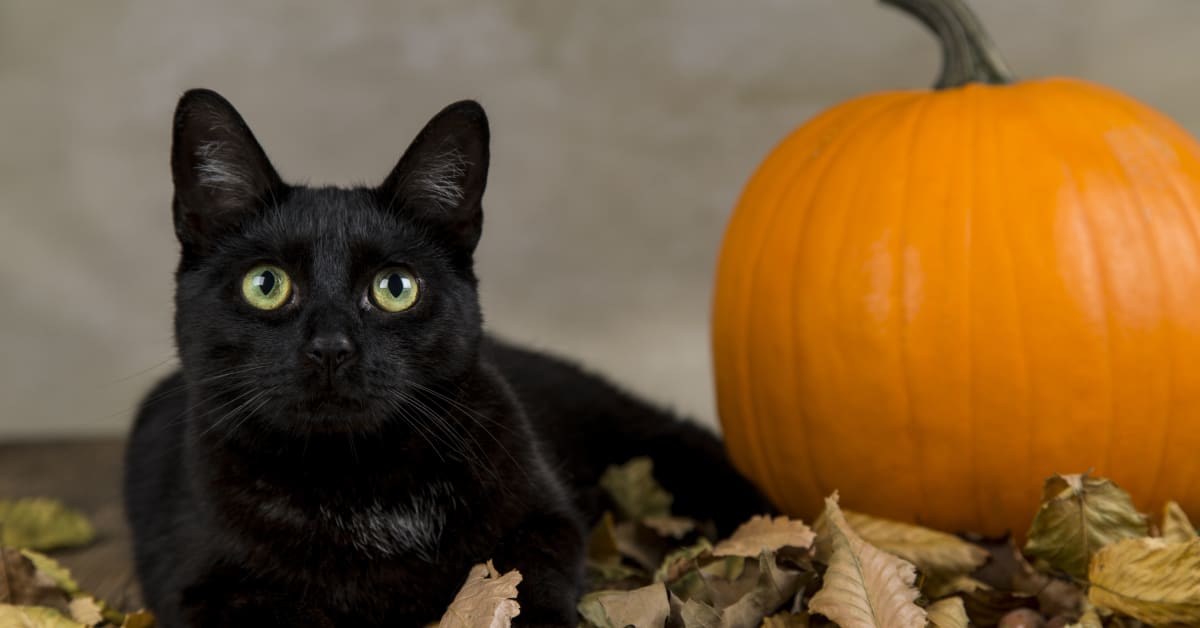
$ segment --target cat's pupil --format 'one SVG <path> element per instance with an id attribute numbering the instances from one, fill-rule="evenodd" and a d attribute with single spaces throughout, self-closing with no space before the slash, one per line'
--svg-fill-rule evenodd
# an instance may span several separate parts
<path id="1" fill-rule="evenodd" d="M 407 286 L 407 282 L 405 278 L 398 274 L 394 273 L 388 277 L 386 286 L 393 298 L 398 298 L 404 291 Z"/>
<path id="2" fill-rule="evenodd" d="M 260 291 L 264 295 L 269 295 L 275 286 L 276 280 L 274 273 L 269 271 L 264 271 L 252 280 L 254 284 Z"/>

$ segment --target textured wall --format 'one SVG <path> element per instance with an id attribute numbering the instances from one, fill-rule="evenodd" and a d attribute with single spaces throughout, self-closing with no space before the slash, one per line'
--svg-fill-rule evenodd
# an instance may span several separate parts
<path id="1" fill-rule="evenodd" d="M 579 357 L 629 386 L 708 421 L 713 420 L 707 334 L 711 274 L 723 226 L 744 180 L 775 141 L 818 110 L 865 91 L 926 85 L 937 72 L 937 48 L 916 24 L 870 0 L 468 1 L 429 0 L 379 3 L 117 0 L 89 3 L 3 0 L 0 11 L 0 436 L 124 430 L 138 395 L 171 366 L 171 274 L 176 248 L 169 221 L 168 123 L 175 98 L 191 85 L 217 88 L 239 106 L 285 178 L 335 183 L 373 182 L 384 175 L 425 119 L 453 99 L 477 97 L 491 113 L 494 134 L 492 184 L 485 199 L 486 227 L 479 261 L 488 323 L 506 335 Z M 1200 3 L 1193 0 L 975 0 L 975 4 L 1015 70 L 1026 77 L 1060 74 L 1094 79 L 1129 92 L 1200 132 L 1200 87 L 1193 61 L 1200 57 Z"/>

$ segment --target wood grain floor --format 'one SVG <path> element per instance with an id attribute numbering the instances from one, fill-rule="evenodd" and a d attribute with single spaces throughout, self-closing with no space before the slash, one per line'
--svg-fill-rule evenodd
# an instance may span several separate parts
<path id="1" fill-rule="evenodd" d="M 132 564 L 129 533 L 124 520 L 120 486 L 122 459 L 124 444 L 119 438 L 75 441 L 0 443 L 0 498 L 44 496 L 57 498 L 89 515 L 97 530 L 97 540 L 89 547 L 55 552 L 53 556 L 70 569 L 83 589 L 124 610 L 141 608 L 141 601 Z"/>

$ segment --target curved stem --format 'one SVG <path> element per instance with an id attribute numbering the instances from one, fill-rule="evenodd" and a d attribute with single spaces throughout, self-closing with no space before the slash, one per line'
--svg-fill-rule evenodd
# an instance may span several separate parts
<path id="1" fill-rule="evenodd" d="M 885 4 L 898 8 L 922 22 L 936 35 L 942 47 L 943 63 L 941 74 L 934 86 L 939 89 L 959 87 L 974 82 L 989 84 L 1005 84 L 1013 82 L 1015 78 L 1001 57 L 978 19 L 963 0 L 880 0 Z"/>

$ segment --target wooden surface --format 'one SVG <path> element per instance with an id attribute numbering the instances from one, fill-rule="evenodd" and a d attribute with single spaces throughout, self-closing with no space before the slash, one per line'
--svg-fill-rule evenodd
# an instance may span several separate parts
<path id="1" fill-rule="evenodd" d="M 141 601 L 133 569 L 128 530 L 125 524 L 121 496 L 121 477 L 123 441 L 119 439 L 96 439 L 79 441 L 0 443 L 0 498 L 11 498 L 40 496 L 57 498 L 88 515 L 96 527 L 98 539 L 89 547 L 52 552 L 53 556 L 69 568 L 83 589 L 124 610 L 140 609 Z"/>

